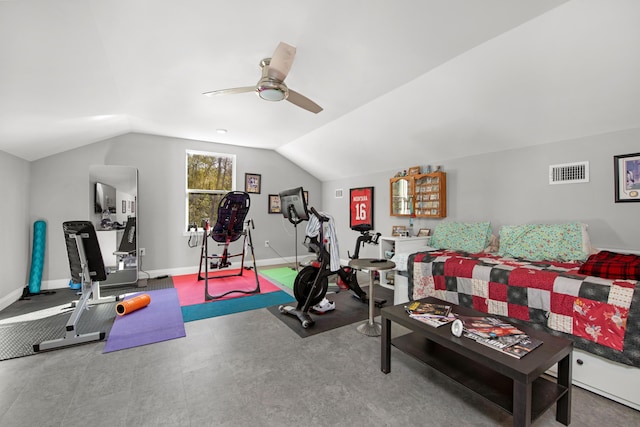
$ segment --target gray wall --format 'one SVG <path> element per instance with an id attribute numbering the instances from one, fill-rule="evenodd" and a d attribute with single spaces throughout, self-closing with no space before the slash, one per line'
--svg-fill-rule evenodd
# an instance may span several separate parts
<path id="1" fill-rule="evenodd" d="M 407 167 L 415 165 L 442 165 L 447 174 L 448 221 L 491 221 L 496 236 L 502 225 L 530 223 L 555 223 L 581 220 L 589 225 L 589 233 L 594 246 L 604 248 L 640 250 L 640 203 L 614 203 L 613 156 L 640 152 L 640 128 L 515 150 L 450 160 L 429 158 L 428 152 L 407 160 Z M 390 235 L 392 225 L 409 225 L 409 219 L 389 216 L 389 180 L 397 171 L 391 170 L 385 173 L 349 179 L 325 182 L 323 186 L 323 207 L 335 217 L 342 258 L 346 258 L 346 249 L 352 252 L 357 233 L 349 229 L 348 195 L 350 187 L 375 186 L 374 220 L 376 229 L 384 235 Z M 553 185 L 548 184 L 548 166 L 578 161 L 590 161 L 590 183 Z M 420 228 L 434 228 L 441 220 L 414 219 L 414 233 Z M 344 199 L 335 198 L 335 189 L 344 189 Z M 371 257 L 377 253 L 377 249 L 370 248 L 362 254 Z"/>
<path id="2" fill-rule="evenodd" d="M 277 214 L 268 214 L 268 194 L 275 194 L 284 189 L 301 186 L 309 191 L 311 200 L 319 200 L 322 183 L 274 151 L 248 148 L 197 141 L 140 134 L 128 134 L 32 162 L 31 167 L 32 182 L 37 183 L 30 187 L 31 216 L 44 219 L 50 224 L 44 280 L 53 282 L 49 286 L 60 286 L 61 281 L 68 282 L 69 268 L 61 227 L 63 220 L 90 219 L 90 200 L 89 165 L 96 164 L 123 165 L 137 167 L 139 181 L 137 211 L 139 228 L 138 245 L 147 249 L 141 265 L 144 270 L 157 271 L 197 267 L 201 247 L 189 248 L 188 237 L 184 231 L 185 215 L 185 153 L 186 149 L 235 154 L 237 158 L 237 189 L 244 190 L 244 172 L 262 174 L 261 194 L 252 194 L 250 216 L 254 220 L 255 228 L 252 232 L 256 257 L 263 260 L 277 258 L 274 262 L 281 262 L 274 250 L 263 246 L 266 239 L 279 254 L 285 257 L 294 255 L 293 226 Z"/>
<path id="3" fill-rule="evenodd" d="M 11 303 L 20 296 L 29 279 L 30 257 L 30 250 L 33 231 L 33 226 L 29 215 L 28 194 L 30 189 L 29 170 L 29 162 L 0 151 L 0 193 L 2 200 L 2 207 L 0 211 L 0 270 L 2 274 L 2 280 L 0 280 L 0 309 Z"/>
<path id="4" fill-rule="evenodd" d="M 279 262 L 281 256 L 291 258 L 295 250 L 293 226 L 281 216 L 267 213 L 268 194 L 276 194 L 283 189 L 301 186 L 310 192 L 310 204 L 334 216 L 343 259 L 352 250 L 358 233 L 349 229 L 348 196 L 350 187 L 373 186 L 375 190 L 374 220 L 377 230 L 388 236 L 393 225 L 409 225 L 409 219 L 389 216 L 389 179 L 396 171 L 322 183 L 275 152 L 188 140 L 139 134 L 128 134 L 29 163 L 0 151 L 0 191 L 5 202 L 1 219 L 3 241 L 0 250 L 5 279 L 0 284 L 0 307 L 9 299 L 15 300 L 27 283 L 33 221 L 44 219 L 48 226 L 43 289 L 68 282 L 68 263 L 61 228 L 62 221 L 90 218 L 89 164 L 116 164 L 136 167 L 139 171 L 139 246 L 148 249 L 141 267 L 149 271 L 176 270 L 198 266 L 199 248 L 189 248 L 183 231 L 185 198 L 184 170 L 186 149 L 237 154 L 238 189 L 244 189 L 244 172 L 262 174 L 262 192 L 251 196 L 252 206 L 250 214 L 256 225 L 253 235 L 257 259 Z M 449 160 L 429 158 L 428 153 L 407 160 L 407 167 L 420 164 L 442 164 L 448 175 L 448 221 L 491 221 L 496 235 L 501 225 L 535 222 L 550 223 L 578 220 L 587 223 L 593 244 L 598 247 L 634 250 L 640 249 L 640 203 L 614 203 L 613 185 L 613 155 L 640 152 L 640 128 L 515 150 Z M 590 162 L 590 182 L 582 184 L 548 185 L 548 165 L 585 160 Z M 415 219 L 413 229 L 434 228 L 440 220 Z M 377 247 L 366 247 L 361 256 L 377 256 Z M 304 222 L 299 228 L 298 241 L 304 240 Z M 335 198 L 335 189 L 343 189 L 344 198 Z M 298 243 L 299 256 L 306 255 L 303 247 Z M 267 239 L 275 250 L 263 247 Z"/>

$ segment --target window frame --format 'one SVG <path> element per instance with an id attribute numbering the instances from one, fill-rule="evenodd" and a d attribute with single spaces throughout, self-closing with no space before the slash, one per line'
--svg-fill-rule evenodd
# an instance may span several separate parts
<path id="1" fill-rule="evenodd" d="M 237 183 L 236 177 L 237 175 L 237 156 L 233 154 L 209 151 L 186 149 L 184 159 L 185 164 L 184 175 L 185 196 L 184 201 L 184 223 L 183 230 L 185 235 L 190 234 L 189 225 L 189 196 L 192 194 L 225 194 L 231 191 L 235 191 Z M 188 180 L 189 174 L 189 155 L 197 155 L 215 157 L 224 157 L 232 159 L 232 181 L 231 190 L 201 190 L 203 189 L 194 190 L 189 188 Z M 201 234 L 204 230 L 199 223 L 196 231 Z"/>

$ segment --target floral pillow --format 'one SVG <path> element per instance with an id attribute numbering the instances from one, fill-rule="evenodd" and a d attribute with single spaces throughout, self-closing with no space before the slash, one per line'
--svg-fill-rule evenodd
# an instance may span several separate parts
<path id="1" fill-rule="evenodd" d="M 477 253 L 481 252 L 488 246 L 491 236 L 491 226 L 490 222 L 469 223 L 451 222 L 444 222 L 435 227 L 434 233 L 430 241 L 430 246 L 439 249 L 446 249 L 456 251 L 462 251 L 472 253 Z"/>
<path id="2" fill-rule="evenodd" d="M 503 256 L 521 258 L 532 261 L 583 261 L 590 255 L 585 251 L 584 236 L 584 224 L 578 223 L 568 223 L 566 224 L 552 224 L 548 225 L 536 224 L 530 224 L 511 226 L 503 226 L 500 231 L 500 245 L 498 255 Z"/>

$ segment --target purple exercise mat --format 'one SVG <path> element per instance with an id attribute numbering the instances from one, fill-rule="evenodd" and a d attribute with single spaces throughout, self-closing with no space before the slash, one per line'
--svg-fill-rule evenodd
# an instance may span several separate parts
<path id="1" fill-rule="evenodd" d="M 170 288 L 141 293 L 149 294 L 151 300 L 149 305 L 124 316 L 117 316 L 109 334 L 103 353 L 169 340 L 186 336 L 182 314 L 176 289 Z M 140 293 L 126 297 L 125 300 L 140 294 Z"/>

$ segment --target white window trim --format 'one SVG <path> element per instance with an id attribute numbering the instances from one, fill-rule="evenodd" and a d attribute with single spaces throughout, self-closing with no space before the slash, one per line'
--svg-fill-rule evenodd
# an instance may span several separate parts
<path id="1" fill-rule="evenodd" d="M 219 157 L 228 157 L 232 159 L 232 191 L 235 191 L 237 183 L 236 175 L 237 167 L 237 156 L 234 154 L 195 150 L 189 149 L 185 150 L 184 163 L 185 167 L 184 172 L 184 186 L 185 190 L 184 203 L 184 213 L 183 236 L 188 236 L 191 234 L 187 229 L 189 222 L 189 193 L 205 193 L 220 194 L 222 191 L 210 190 L 203 190 L 193 191 L 188 188 L 188 155 L 199 155 Z M 197 233 L 202 233 L 203 229 L 198 225 Z"/>

